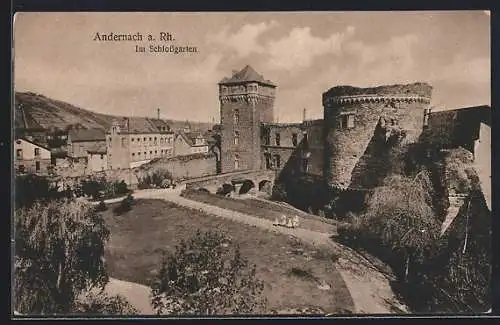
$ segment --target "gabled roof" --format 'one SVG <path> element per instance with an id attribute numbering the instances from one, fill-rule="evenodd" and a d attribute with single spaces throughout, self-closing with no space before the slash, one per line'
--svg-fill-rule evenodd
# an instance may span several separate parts
<path id="1" fill-rule="evenodd" d="M 130 117 L 128 118 L 124 118 L 117 121 L 120 126 L 122 133 L 131 133 L 135 134 L 148 133 L 160 133 L 158 132 L 167 133 L 171 133 L 169 124 L 165 121 L 160 119 L 155 119 L 143 117 Z M 165 131 L 162 129 L 165 128 Z"/>
<path id="2" fill-rule="evenodd" d="M 105 131 L 102 129 L 94 128 L 92 129 L 73 129 L 68 131 L 68 138 L 70 138 L 72 142 L 76 142 L 97 141 L 105 141 Z"/>
<path id="3" fill-rule="evenodd" d="M 197 146 L 195 145 L 195 141 L 197 138 L 201 138 L 205 141 L 204 142 L 203 146 L 207 145 L 207 140 L 205 136 L 200 132 L 191 132 L 187 133 L 179 130 L 178 135 L 183 138 L 184 141 L 190 146 Z"/>
<path id="4" fill-rule="evenodd" d="M 233 74 L 231 78 L 223 78 L 219 84 L 234 84 L 248 82 L 256 82 L 267 85 L 275 87 L 275 84 L 268 80 L 264 79 L 264 77 L 255 71 L 250 65 L 246 65 L 242 70 Z"/>
<path id="5" fill-rule="evenodd" d="M 35 140 L 31 140 L 24 137 L 21 137 L 16 139 L 16 141 L 17 141 L 21 140 L 29 143 L 44 149 L 50 151 L 51 151 L 49 147 L 44 145 L 40 143 Z"/>

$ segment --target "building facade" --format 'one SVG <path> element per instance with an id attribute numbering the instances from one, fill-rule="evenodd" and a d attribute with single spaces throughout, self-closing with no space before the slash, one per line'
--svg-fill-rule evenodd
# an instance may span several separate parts
<path id="1" fill-rule="evenodd" d="M 275 86 L 271 81 L 266 80 L 251 67 L 247 66 L 240 71 L 235 73 L 229 78 L 223 78 L 219 84 L 220 113 L 222 129 L 221 154 L 221 172 L 226 173 L 240 170 L 261 169 L 261 130 L 260 123 L 273 123 L 274 112 Z"/>
<path id="2" fill-rule="evenodd" d="M 206 137 L 202 133 L 198 132 L 186 132 L 183 130 L 174 135 L 174 155 L 177 156 L 188 155 L 198 153 L 208 153 L 209 148 L 208 143 Z"/>
<path id="3" fill-rule="evenodd" d="M 107 158 L 107 150 L 105 145 L 99 145 L 87 151 L 88 154 L 87 159 L 87 168 L 89 172 L 95 172 L 104 171 L 108 169 Z"/>
<path id="4" fill-rule="evenodd" d="M 51 163 L 51 153 L 50 149 L 25 138 L 17 138 L 14 143 L 14 154 L 15 152 L 14 165 L 17 174 L 31 173 L 44 175 L 48 174 Z"/>
<path id="5" fill-rule="evenodd" d="M 126 119 L 122 121 L 115 121 L 106 136 L 107 161 L 109 169 L 116 169 L 133 168 L 149 162 L 154 159 L 164 157 L 169 157 L 173 156 L 174 134 L 170 129 L 164 126 L 159 126 L 158 120 L 153 126 L 150 122 L 145 128 L 144 124 L 132 119 Z"/>
<path id="6" fill-rule="evenodd" d="M 73 129 L 68 131 L 67 142 L 67 153 L 69 157 L 77 159 L 83 158 L 86 159 L 88 150 L 93 150 L 97 146 L 105 146 L 106 142 L 105 131 L 102 129 Z"/>

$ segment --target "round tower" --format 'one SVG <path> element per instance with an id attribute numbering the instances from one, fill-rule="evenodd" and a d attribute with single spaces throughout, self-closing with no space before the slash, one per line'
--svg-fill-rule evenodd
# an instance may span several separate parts
<path id="1" fill-rule="evenodd" d="M 324 176 L 330 186 L 341 188 L 368 188 L 376 186 L 391 164 L 390 151 L 396 146 L 404 146 L 417 141 L 423 128 L 425 112 L 430 103 L 433 88 L 427 83 L 414 83 L 405 85 L 392 85 L 369 88 L 362 88 L 347 86 L 340 86 L 334 87 L 323 93 L 323 97 L 325 137 L 325 159 Z"/>

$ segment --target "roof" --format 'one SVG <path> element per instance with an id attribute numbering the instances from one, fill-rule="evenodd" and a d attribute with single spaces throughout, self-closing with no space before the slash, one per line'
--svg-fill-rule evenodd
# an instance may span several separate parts
<path id="1" fill-rule="evenodd" d="M 26 142 L 30 143 L 34 145 L 47 150 L 50 151 L 50 148 L 40 143 L 35 140 L 31 140 L 24 137 L 19 137 L 21 138 L 17 138 L 16 141 L 21 140 L 25 141 Z"/>
<path id="2" fill-rule="evenodd" d="M 88 149 L 87 152 L 93 154 L 105 154 L 107 153 L 107 149 L 105 144 L 103 143 L 96 144 L 98 143 L 94 144 L 92 148 Z"/>
<path id="3" fill-rule="evenodd" d="M 136 134 L 151 133 L 173 133 L 170 128 L 170 125 L 166 121 L 159 119 L 155 119 L 143 117 L 129 117 L 115 121 L 120 125 L 121 129 L 121 133 L 132 133 Z M 106 133 L 110 133 L 109 131 Z"/>
<path id="4" fill-rule="evenodd" d="M 441 110 L 431 111 L 430 115 L 441 115 L 452 114 L 457 113 L 455 114 L 460 114 L 463 119 L 471 121 L 481 122 L 491 126 L 491 107 L 488 105 L 482 105 L 480 106 L 474 106 L 466 107 L 451 109 L 445 109 Z"/>
<path id="5" fill-rule="evenodd" d="M 70 138 L 72 142 L 76 142 L 97 141 L 105 141 L 105 131 L 102 129 L 94 128 L 92 129 L 73 129 L 68 131 L 68 138 Z"/>
<path id="6" fill-rule="evenodd" d="M 250 65 L 246 65 L 243 69 L 238 72 L 234 73 L 231 78 L 223 78 L 218 84 L 231 84 L 249 82 L 256 82 L 267 85 L 271 86 L 276 87 L 275 84 L 268 80 L 264 79 L 264 77 L 255 71 Z"/>
<path id="7" fill-rule="evenodd" d="M 192 146 L 196 146 L 195 143 L 195 139 L 200 138 L 201 138 L 205 141 L 204 142 L 203 146 L 207 145 L 207 140 L 205 136 L 200 132 L 192 132 L 186 133 L 188 132 L 179 131 L 178 133 L 184 140 L 188 145 Z"/>

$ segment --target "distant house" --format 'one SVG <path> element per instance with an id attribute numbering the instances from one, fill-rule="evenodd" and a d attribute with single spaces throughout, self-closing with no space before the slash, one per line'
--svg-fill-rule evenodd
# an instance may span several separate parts
<path id="1" fill-rule="evenodd" d="M 108 169 L 107 158 L 107 152 L 105 144 L 97 144 L 91 149 L 87 150 L 88 155 L 87 158 L 87 166 L 90 172 L 104 171 Z"/>
<path id="2" fill-rule="evenodd" d="M 175 135 L 174 146 L 174 155 L 178 156 L 194 154 L 195 153 L 208 153 L 209 146 L 206 137 L 202 133 L 198 132 L 188 132 L 180 131 Z"/>
<path id="3" fill-rule="evenodd" d="M 156 119 L 137 117 L 132 117 L 114 121 L 110 130 L 106 132 L 107 163 L 108 169 L 113 169 L 134 168 L 149 162 L 153 159 L 173 156 L 173 151 L 174 133 L 170 131 L 170 127 L 167 122 L 160 119 Z"/>
<path id="4" fill-rule="evenodd" d="M 44 174 L 48 174 L 49 168 L 51 164 L 51 152 L 49 148 L 26 138 L 19 138 L 15 140 L 14 147 L 15 156 L 14 159 L 15 172 L 20 174 L 27 173 Z"/>
<path id="5" fill-rule="evenodd" d="M 96 129 L 73 129 L 68 131 L 67 144 L 67 148 L 68 156 L 74 158 L 87 158 L 87 154 L 88 150 L 93 150 L 97 146 L 102 145 L 106 146 L 106 138 L 104 130 L 95 128 Z"/>

